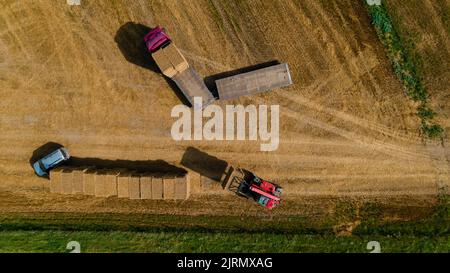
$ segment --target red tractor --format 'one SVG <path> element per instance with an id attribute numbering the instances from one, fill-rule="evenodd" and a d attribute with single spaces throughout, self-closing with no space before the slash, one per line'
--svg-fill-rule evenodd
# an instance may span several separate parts
<path id="1" fill-rule="evenodd" d="M 251 172 L 245 171 L 244 176 L 237 189 L 237 194 L 244 197 L 253 199 L 261 205 L 267 208 L 271 209 L 276 206 L 280 204 L 280 197 L 282 193 L 282 188 L 278 185 L 260 178 Z"/>

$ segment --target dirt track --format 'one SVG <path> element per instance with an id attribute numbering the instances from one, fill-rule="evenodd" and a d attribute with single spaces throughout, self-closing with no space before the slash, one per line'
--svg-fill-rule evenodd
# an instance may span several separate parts
<path id="1" fill-rule="evenodd" d="M 36 148 L 50 141 L 64 144 L 75 157 L 133 160 L 163 160 L 178 167 L 187 147 L 193 147 L 230 163 L 253 171 L 262 177 L 275 181 L 284 187 L 288 199 L 292 201 L 306 195 L 352 195 L 363 196 L 422 195 L 448 193 L 450 150 L 439 143 L 424 143 L 418 134 L 419 122 L 415 115 L 415 108 L 406 98 L 398 81 L 391 72 L 390 65 L 361 4 L 353 1 L 190 1 L 188 6 L 179 1 L 84 1 L 80 7 L 68 7 L 64 1 L 1 1 L 0 15 L 0 174 L 1 210 L 32 211 L 87 209 L 80 205 L 88 202 L 92 211 L 104 201 L 81 198 L 62 199 L 49 193 L 48 181 L 35 176 L 29 164 L 30 156 Z M 181 101 L 142 48 L 141 39 L 147 28 L 163 25 L 193 66 L 205 77 L 243 67 L 274 60 L 280 60 L 289 64 L 295 85 L 285 89 L 228 102 L 248 104 L 280 104 L 280 148 L 274 152 L 259 152 L 259 143 L 245 141 L 223 142 L 176 142 L 171 139 L 170 127 L 174 120 L 170 116 L 171 108 Z M 224 197 L 222 202 L 205 202 L 205 206 L 232 206 L 235 199 Z M 207 198 L 208 193 L 220 193 L 215 187 L 197 189 L 198 199 Z"/>

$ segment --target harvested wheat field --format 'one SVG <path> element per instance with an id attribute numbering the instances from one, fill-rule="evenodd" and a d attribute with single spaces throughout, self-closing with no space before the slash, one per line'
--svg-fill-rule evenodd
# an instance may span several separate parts
<path id="1" fill-rule="evenodd" d="M 420 122 L 415 113 L 415 105 L 406 98 L 401 84 L 393 72 L 383 46 L 379 41 L 362 1 L 341 0 L 303 1 L 214 1 L 200 0 L 188 1 L 103 1 L 83 0 L 81 6 L 69 6 L 63 1 L 18 1 L 0 0 L 0 212 L 120 212 L 241 215 L 262 213 L 264 208 L 222 190 L 220 184 L 180 162 L 187 151 L 194 149 L 232 165 L 247 169 L 283 187 L 285 203 L 272 211 L 276 214 L 301 214 L 297 203 L 310 202 L 317 196 L 368 198 L 414 200 L 420 196 L 434 197 L 448 193 L 450 172 L 448 138 L 441 142 L 424 139 L 419 132 Z M 228 104 L 280 105 L 280 144 L 276 151 L 260 152 L 260 141 L 173 141 L 170 132 L 172 124 L 171 109 L 181 102 L 169 81 L 163 77 L 143 45 L 142 39 L 148 30 L 158 25 L 163 26 L 191 65 L 204 77 L 276 60 L 288 63 L 294 84 L 286 88 L 249 97 L 217 102 L 223 108 Z M 170 201 L 124 200 L 113 197 L 68 196 L 51 193 L 49 180 L 36 177 L 29 162 L 34 150 L 48 142 L 59 143 L 68 148 L 74 160 L 90 159 L 86 166 L 95 166 L 95 161 L 111 163 L 114 168 L 132 167 L 134 161 L 157 172 L 187 170 L 190 176 L 191 198 L 186 201 Z M 440 79 L 434 82 L 432 73 L 425 75 L 435 102 L 440 105 L 439 117 L 448 128 L 448 81 L 448 65 L 442 65 Z M 433 36 L 447 64 L 449 60 L 449 33 L 440 22 L 433 22 Z M 409 13 L 408 7 L 435 13 L 437 6 L 429 1 L 421 8 L 409 1 L 400 1 L 407 4 L 398 11 Z M 425 13 L 416 16 L 430 17 Z M 448 6 L 449 1 L 439 1 Z"/>

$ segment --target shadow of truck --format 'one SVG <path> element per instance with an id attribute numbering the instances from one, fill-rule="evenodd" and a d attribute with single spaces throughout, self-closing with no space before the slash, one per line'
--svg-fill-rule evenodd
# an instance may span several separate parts
<path id="1" fill-rule="evenodd" d="M 119 49 L 126 60 L 131 63 L 149 70 L 160 74 L 175 93 L 179 100 L 186 106 L 191 107 L 191 105 L 178 87 L 175 82 L 164 76 L 148 51 L 144 41 L 144 37 L 152 28 L 144 25 L 132 22 L 127 22 L 118 29 L 114 39 Z"/>

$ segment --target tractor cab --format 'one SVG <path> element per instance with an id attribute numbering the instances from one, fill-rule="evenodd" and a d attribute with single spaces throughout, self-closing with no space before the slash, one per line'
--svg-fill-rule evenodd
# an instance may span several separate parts
<path id="1" fill-rule="evenodd" d="M 282 192 L 282 188 L 276 184 L 262 179 L 254 174 L 247 171 L 238 187 L 237 194 L 244 197 L 253 199 L 261 205 L 267 208 L 271 209 L 277 206 L 280 202 L 280 197 Z"/>

